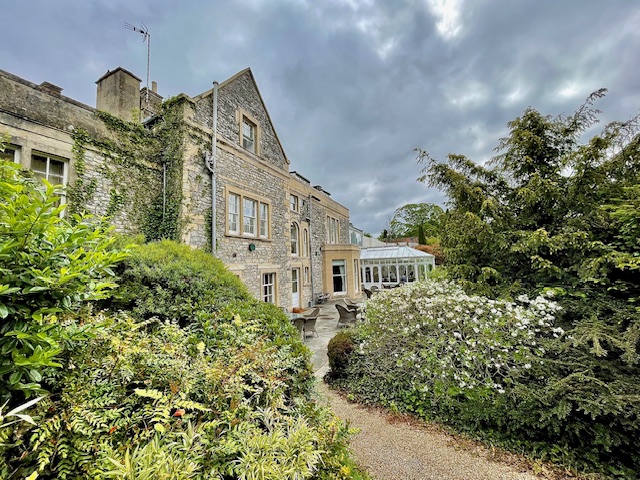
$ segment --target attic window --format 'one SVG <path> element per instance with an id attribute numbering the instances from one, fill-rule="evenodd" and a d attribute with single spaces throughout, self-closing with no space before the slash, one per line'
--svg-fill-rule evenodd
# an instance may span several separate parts
<path id="1" fill-rule="evenodd" d="M 242 146 L 246 149 L 253 153 L 256 153 L 256 132 L 257 128 L 255 124 L 245 117 L 243 115 L 242 124 Z"/>

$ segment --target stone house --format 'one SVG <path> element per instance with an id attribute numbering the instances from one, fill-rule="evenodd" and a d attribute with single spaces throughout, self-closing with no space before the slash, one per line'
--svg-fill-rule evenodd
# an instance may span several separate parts
<path id="1" fill-rule="evenodd" d="M 148 239 L 173 238 L 195 247 L 208 249 L 245 283 L 256 298 L 288 308 L 313 305 L 319 293 L 330 293 L 335 297 L 360 295 L 359 247 L 349 242 L 349 211 L 322 188 L 291 169 L 251 70 L 244 70 L 196 97 L 181 94 L 164 102 L 154 82 L 150 91 L 140 88 L 140 79 L 121 67 L 98 78 L 96 109 L 62 95 L 62 89 L 47 82 L 38 85 L 0 70 L 0 134 L 9 134 L 8 146 L 2 156 L 32 170 L 35 175 L 68 186 L 62 199 L 74 213 L 85 211 L 110 218 L 119 232 L 144 234 Z"/>

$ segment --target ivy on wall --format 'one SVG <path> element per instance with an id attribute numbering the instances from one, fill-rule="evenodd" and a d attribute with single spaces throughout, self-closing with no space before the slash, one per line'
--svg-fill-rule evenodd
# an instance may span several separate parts
<path id="1" fill-rule="evenodd" d="M 104 214 L 109 217 L 125 216 L 135 231 L 130 233 L 143 233 L 147 240 L 170 239 L 179 241 L 182 228 L 180 212 L 182 201 L 182 173 L 186 127 L 183 117 L 183 104 L 178 97 L 163 102 L 161 114 L 145 125 L 135 122 L 128 122 L 103 111 L 97 112 L 97 116 L 108 128 L 112 138 L 99 137 L 79 128 L 72 132 L 76 180 L 68 189 L 69 207 L 71 213 L 79 213 L 87 210 L 91 204 L 105 199 L 96 199 L 98 187 L 98 177 L 103 177 L 108 188 L 108 202 Z M 87 173 L 87 152 L 89 148 L 104 158 L 96 172 Z M 163 193 L 163 170 L 166 177 L 166 188 Z"/>

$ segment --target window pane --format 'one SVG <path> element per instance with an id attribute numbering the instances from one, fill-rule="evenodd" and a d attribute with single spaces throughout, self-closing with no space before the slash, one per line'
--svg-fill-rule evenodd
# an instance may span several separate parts
<path id="1" fill-rule="evenodd" d="M 228 226 L 230 232 L 238 233 L 239 231 L 238 221 L 239 211 L 239 196 L 234 194 L 230 194 L 228 203 L 229 207 L 229 211 Z"/>
<path id="2" fill-rule="evenodd" d="M 242 127 L 242 133 L 243 147 L 252 152 L 255 153 L 255 126 L 247 120 L 243 118 Z"/>
<path id="3" fill-rule="evenodd" d="M 47 158 L 34 155 L 31 162 L 31 169 L 37 174 L 42 174 L 40 175 L 36 175 L 40 178 L 46 178 L 47 166 Z"/>
<path id="4" fill-rule="evenodd" d="M 298 239 L 299 231 L 297 226 L 295 223 L 291 224 L 291 252 L 294 256 L 299 254 L 298 245 Z"/>
<path id="5" fill-rule="evenodd" d="M 64 171 L 64 166 L 63 162 L 51 159 L 50 161 L 49 170 L 49 174 L 51 175 L 62 176 Z"/>
<path id="6" fill-rule="evenodd" d="M 253 235 L 255 235 L 256 231 L 256 201 L 249 199 L 244 199 L 243 218 L 244 220 L 243 224 L 244 228 L 243 233 Z"/>
<path id="7" fill-rule="evenodd" d="M 14 162 L 15 160 L 15 150 L 14 150 L 10 148 L 5 148 L 4 151 L 0 151 L 0 159 L 5 161 Z"/>
<path id="8" fill-rule="evenodd" d="M 260 206 L 260 237 L 269 237 L 268 218 L 268 205 L 261 203 Z"/>
<path id="9" fill-rule="evenodd" d="M 292 276 L 292 293 L 298 293 L 299 289 L 298 280 L 298 274 L 299 270 L 294 268 L 291 272 Z"/>
<path id="10" fill-rule="evenodd" d="M 342 293 L 346 292 L 346 275 L 345 260 L 334 260 L 332 263 L 333 285 L 333 289 L 334 293 Z"/>
<path id="11" fill-rule="evenodd" d="M 48 179 L 50 183 L 55 184 L 64 184 L 64 163 L 60 161 L 49 159 L 49 172 Z"/>
<path id="12" fill-rule="evenodd" d="M 304 228 L 303 233 L 303 248 L 302 255 L 305 256 L 309 256 L 309 247 L 308 234 L 308 230 Z"/>
<path id="13" fill-rule="evenodd" d="M 274 291 L 275 279 L 275 273 L 267 273 L 263 274 L 262 281 L 262 301 L 269 303 L 275 303 Z"/>

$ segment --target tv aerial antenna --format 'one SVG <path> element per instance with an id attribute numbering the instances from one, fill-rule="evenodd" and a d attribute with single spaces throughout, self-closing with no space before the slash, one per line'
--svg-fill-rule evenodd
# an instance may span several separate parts
<path id="1" fill-rule="evenodd" d="M 143 38 L 143 42 L 147 42 L 147 67 L 146 90 L 146 96 L 145 100 L 147 110 L 149 107 L 149 91 L 150 69 L 150 36 L 151 36 L 147 27 L 142 21 L 139 28 L 131 24 L 125 22 L 125 28 L 133 31 L 142 34 Z"/>

